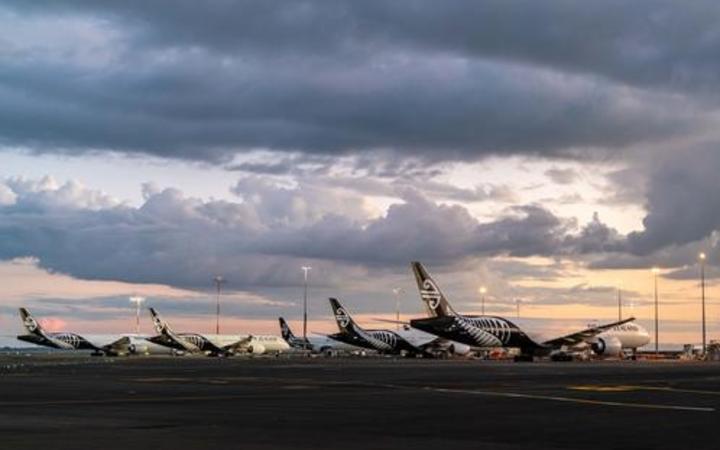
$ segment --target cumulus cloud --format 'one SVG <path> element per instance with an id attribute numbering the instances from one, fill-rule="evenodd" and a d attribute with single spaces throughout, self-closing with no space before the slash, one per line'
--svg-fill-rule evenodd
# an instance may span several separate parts
<path id="1" fill-rule="evenodd" d="M 564 244 L 573 249 L 573 253 L 578 254 L 618 252 L 623 251 L 625 246 L 625 237 L 621 235 L 618 231 L 610 227 L 601 221 L 598 213 L 595 212 L 591 221 L 583 227 L 577 235 L 568 235 Z"/>
<path id="2" fill-rule="evenodd" d="M 544 173 L 549 178 L 554 182 L 558 184 L 565 185 L 572 184 L 576 179 L 578 175 L 574 169 L 570 168 L 565 169 L 557 168 L 551 168 Z"/>
<path id="3" fill-rule="evenodd" d="M 34 256 L 41 267 L 83 278 L 162 283 L 178 286 L 205 286 L 210 274 L 225 273 L 233 278 L 237 286 L 285 286 L 297 283 L 297 267 L 308 259 L 331 265 L 341 262 L 348 267 L 404 267 L 409 260 L 420 259 L 433 263 L 450 264 L 469 257 L 500 255 L 520 256 L 551 255 L 566 252 L 574 221 L 562 219 L 536 205 L 510 207 L 497 221 L 480 222 L 461 206 L 435 203 L 416 191 L 404 191 L 401 203 L 392 204 L 385 215 L 374 217 L 363 211 L 362 198 L 355 194 L 343 194 L 331 189 L 278 186 L 250 178 L 233 187 L 243 201 L 205 200 L 189 197 L 176 189 L 155 190 L 145 186 L 146 201 L 138 207 L 106 201 L 100 193 L 72 184 L 56 185 L 46 180 L 9 183 L 17 197 L 16 203 L 0 207 L 0 256 L 4 259 Z M 592 232 L 578 235 L 577 240 L 596 239 Z"/>
<path id="4" fill-rule="evenodd" d="M 0 206 L 5 206 L 14 204 L 16 200 L 17 196 L 13 190 L 10 187 L 3 183 L 0 183 Z"/>

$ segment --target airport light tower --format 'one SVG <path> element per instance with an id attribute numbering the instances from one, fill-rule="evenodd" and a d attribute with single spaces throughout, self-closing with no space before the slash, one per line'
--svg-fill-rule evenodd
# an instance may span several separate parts
<path id="1" fill-rule="evenodd" d="M 309 266 L 302 266 L 301 269 L 303 270 L 304 278 L 304 286 L 303 309 L 303 341 L 307 342 L 307 307 L 308 285 L 308 281 L 309 271 L 313 268 Z"/>
<path id="2" fill-rule="evenodd" d="M 392 290 L 395 296 L 396 302 L 396 330 L 399 330 L 400 323 L 400 296 L 403 292 L 404 294 L 404 289 L 400 287 L 397 287 Z"/>
<path id="3" fill-rule="evenodd" d="M 706 352 L 706 316 L 705 293 L 705 271 L 706 255 L 703 251 L 698 255 L 700 263 L 701 285 L 701 292 L 702 314 L 702 355 L 705 356 Z"/>
<path id="4" fill-rule="evenodd" d="M 481 286 L 479 289 L 479 293 L 481 294 L 481 315 L 485 316 L 485 295 L 487 292 L 487 290 L 485 286 Z"/>
<path id="5" fill-rule="evenodd" d="M 620 286 L 618 284 L 617 291 L 618 312 L 618 321 L 622 321 L 622 291 Z"/>
<path id="6" fill-rule="evenodd" d="M 656 356 L 659 355 L 659 332 L 658 323 L 659 325 L 658 316 L 658 275 L 660 271 L 659 267 L 654 267 L 651 269 L 654 279 L 654 311 L 655 345 L 655 350 Z"/>
<path id="7" fill-rule="evenodd" d="M 132 296 L 128 298 L 131 303 L 135 304 L 136 308 L 136 315 L 135 334 L 139 334 L 140 330 L 140 311 L 141 305 L 146 299 L 145 297 L 137 296 Z"/>
<path id="8" fill-rule="evenodd" d="M 216 335 L 220 335 L 220 302 L 221 288 L 222 284 L 226 283 L 226 280 L 222 276 L 218 275 L 213 278 L 213 281 L 216 287 L 216 324 L 215 331 Z"/>

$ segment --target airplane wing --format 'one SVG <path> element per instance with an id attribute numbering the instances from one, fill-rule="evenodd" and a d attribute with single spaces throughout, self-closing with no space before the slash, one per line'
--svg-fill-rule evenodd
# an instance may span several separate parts
<path id="1" fill-rule="evenodd" d="M 110 343 L 104 345 L 100 347 L 103 351 L 107 353 L 122 354 L 127 353 L 130 347 L 131 343 L 131 338 L 128 336 L 123 336 Z"/>
<path id="2" fill-rule="evenodd" d="M 312 334 L 330 339 L 333 341 L 344 344 L 351 345 L 344 339 L 344 335 L 340 333 L 326 334 L 327 333 L 312 332 Z"/>
<path id="3" fill-rule="evenodd" d="M 636 320 L 632 317 L 624 320 L 588 328 L 575 333 L 570 334 L 549 340 L 542 343 L 543 346 L 558 347 L 565 345 L 570 346 L 575 345 L 588 340 L 609 329 Z"/>
<path id="4" fill-rule="evenodd" d="M 377 318 L 373 318 L 370 320 L 381 322 L 396 324 L 405 325 L 410 326 L 410 323 L 406 321 L 400 321 L 391 319 Z"/>
<path id="5" fill-rule="evenodd" d="M 221 350 L 226 352 L 229 351 L 233 351 L 233 352 L 247 348 L 253 338 L 252 334 L 247 336 L 241 339 L 228 345 L 223 346 Z"/>
<path id="6" fill-rule="evenodd" d="M 164 346 L 186 351 L 193 353 L 199 352 L 200 348 L 188 341 L 178 336 L 171 332 L 163 332 L 155 336 L 147 337 L 146 340 L 153 343 Z"/>

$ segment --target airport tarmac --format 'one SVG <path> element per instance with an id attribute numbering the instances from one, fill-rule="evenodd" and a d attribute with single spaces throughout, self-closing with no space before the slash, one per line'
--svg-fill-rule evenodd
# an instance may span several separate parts
<path id="1" fill-rule="evenodd" d="M 0 448 L 107 449 L 278 449 L 474 448 L 693 449 L 717 449 L 720 443 L 716 426 L 720 421 L 720 363 L 655 361 L 620 362 L 526 363 L 445 360 L 281 358 L 235 358 L 221 359 L 196 357 L 102 358 L 33 355 L 29 357 L 0 355 Z"/>

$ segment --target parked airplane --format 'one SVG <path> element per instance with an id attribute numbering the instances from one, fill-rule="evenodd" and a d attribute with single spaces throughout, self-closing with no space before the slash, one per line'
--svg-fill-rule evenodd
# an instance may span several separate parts
<path id="1" fill-rule="evenodd" d="M 94 355 L 120 356 L 138 354 L 168 354 L 169 350 L 165 347 L 159 346 L 145 340 L 145 337 L 132 334 L 108 335 L 84 335 L 68 332 L 47 332 L 29 312 L 26 308 L 19 308 L 21 320 L 28 334 L 16 336 L 18 340 L 34 344 L 64 350 L 92 350 Z"/>
<path id="2" fill-rule="evenodd" d="M 340 332 L 327 336 L 332 339 L 349 344 L 370 349 L 387 354 L 401 354 L 409 356 L 419 355 L 426 356 L 445 356 L 450 354 L 467 355 L 472 351 L 470 347 L 461 343 L 452 341 L 418 330 L 409 329 L 401 331 L 381 330 L 366 330 L 356 324 L 347 311 L 334 297 L 329 299 Z"/>
<path id="3" fill-rule="evenodd" d="M 519 326 L 506 318 L 495 316 L 473 316 L 457 314 L 422 264 L 417 261 L 411 264 L 421 296 L 430 317 L 410 320 L 410 325 L 414 328 L 475 347 L 515 347 L 520 349 L 521 353 L 515 360 L 532 360 L 534 356 L 550 356 L 555 359 L 568 359 L 572 354 L 590 349 L 597 355 L 604 357 L 619 357 L 625 348 L 633 351 L 649 342 L 649 334 L 640 325 L 628 323 L 636 319 L 631 318 L 607 324 L 594 326 L 558 337 L 543 337 L 542 333 Z"/>
<path id="4" fill-rule="evenodd" d="M 249 353 L 254 354 L 277 353 L 283 352 L 289 349 L 289 345 L 282 338 L 272 335 L 223 335 L 192 333 L 175 333 L 159 315 L 154 308 L 149 308 L 153 322 L 158 335 L 146 339 L 151 342 L 171 348 L 177 351 L 192 353 L 201 353 L 212 356 L 227 356 L 239 353 Z"/>
<path id="5" fill-rule="evenodd" d="M 323 335 L 311 335 L 304 338 L 295 336 L 285 319 L 280 316 L 279 321 L 281 330 L 281 334 L 283 338 L 289 345 L 293 349 L 309 351 L 313 353 L 320 353 L 328 356 L 332 356 L 339 352 L 350 352 L 365 351 L 365 348 L 352 345 L 339 341 Z"/>

